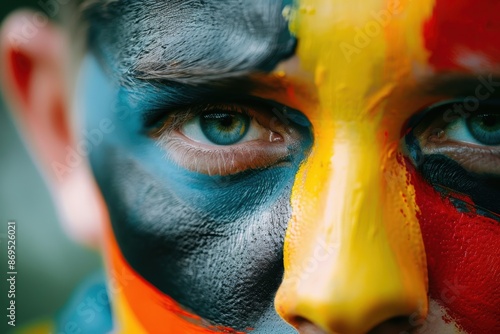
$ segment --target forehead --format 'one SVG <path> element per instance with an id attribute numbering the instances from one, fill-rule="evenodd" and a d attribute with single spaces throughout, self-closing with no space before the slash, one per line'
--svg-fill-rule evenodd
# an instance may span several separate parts
<path id="1" fill-rule="evenodd" d="M 425 46 L 431 53 L 429 60 L 433 67 L 439 70 L 455 70 L 466 69 L 474 71 L 499 70 L 500 58 L 500 34 L 500 2 L 493 0 L 476 1 L 466 0 L 436 0 L 432 15 L 424 24 L 422 32 L 425 37 Z"/>
<path id="2" fill-rule="evenodd" d="M 285 17 L 288 8 L 293 4 L 294 0 L 197 0 L 193 1 L 177 0 L 148 0 L 144 1 L 124 0 L 101 1 L 97 0 L 85 6 L 84 16 L 90 22 L 89 35 L 90 45 L 116 73 L 125 78 L 158 79 L 182 82 L 193 82 L 240 76 L 257 71 L 271 71 L 277 64 L 293 55 L 296 51 L 297 40 L 289 30 L 290 23 Z M 407 29 L 406 36 L 417 40 L 426 51 L 426 62 L 433 71 L 483 72 L 488 71 L 499 72 L 500 48 L 497 43 L 500 30 L 500 1 L 486 0 L 479 3 L 468 0 L 430 0 L 421 5 L 431 8 L 426 14 L 418 18 L 419 22 L 412 25 L 393 25 L 396 20 L 411 20 L 408 11 L 417 7 L 398 0 L 365 1 L 346 1 L 332 1 L 331 5 L 335 10 L 324 9 L 331 17 L 317 16 L 322 20 L 330 20 L 343 29 L 347 26 L 359 33 L 353 36 L 352 47 L 359 50 L 356 38 L 371 39 L 370 30 L 375 25 L 384 32 L 387 45 L 391 45 L 391 29 Z M 322 49 L 308 49 L 312 53 L 340 47 L 334 43 Z M 384 57 L 366 58 L 366 62 L 384 62 Z M 299 10 L 324 11 L 319 7 Z M 325 6 L 325 2 L 317 1 L 318 6 Z M 371 7 L 369 12 L 361 7 Z"/>
<path id="3" fill-rule="evenodd" d="M 179 81 L 202 77 L 211 77 L 216 78 L 239 75 L 251 70 L 271 70 L 278 62 L 292 54 L 295 47 L 295 41 L 288 29 L 288 24 L 282 14 L 283 8 L 293 1 L 259 0 L 248 1 L 234 0 L 197 0 L 193 1 L 175 0 L 164 1 L 154 0 L 138 1 L 130 0 L 98 1 L 86 7 L 83 15 L 90 24 L 89 35 L 90 46 L 117 70 L 125 74 L 143 75 Z"/>

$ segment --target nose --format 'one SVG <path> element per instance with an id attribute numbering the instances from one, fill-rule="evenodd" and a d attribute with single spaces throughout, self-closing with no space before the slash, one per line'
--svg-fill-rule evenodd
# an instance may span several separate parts
<path id="1" fill-rule="evenodd" d="M 411 319 L 419 319 L 427 313 L 427 277 L 425 257 L 417 217 L 417 208 L 413 199 L 414 191 L 403 161 L 395 155 L 387 156 L 385 148 L 373 142 L 377 130 L 368 124 L 341 124 L 331 131 L 344 140 L 320 138 L 309 158 L 302 166 L 296 178 L 291 197 L 293 212 L 285 240 L 285 277 L 276 297 L 275 303 L 278 313 L 302 333 L 327 333 L 350 334 L 375 333 L 398 333 L 409 328 Z"/>
<path id="2" fill-rule="evenodd" d="M 404 333 L 409 330 L 411 330 L 411 326 L 408 321 L 405 317 L 400 317 L 388 320 L 369 331 L 369 334 L 399 334 Z M 324 330 L 304 319 L 297 319 L 296 324 L 297 331 L 301 334 L 328 334 Z"/>

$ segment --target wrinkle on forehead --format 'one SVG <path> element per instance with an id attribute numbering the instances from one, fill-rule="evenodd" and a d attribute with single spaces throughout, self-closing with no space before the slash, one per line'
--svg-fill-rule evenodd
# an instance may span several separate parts
<path id="1" fill-rule="evenodd" d="M 91 47 L 115 73 L 130 78 L 165 80 L 180 82 L 198 83 L 208 80 L 238 76 L 257 71 L 270 71 L 282 60 L 292 55 L 295 47 L 295 41 L 288 29 L 288 24 L 282 14 L 284 6 L 291 1 L 261 0 L 248 1 L 236 0 L 175 0 L 167 1 L 149 0 L 140 2 L 128 0 L 96 2 L 85 8 L 84 16 L 89 23 L 89 42 Z"/>

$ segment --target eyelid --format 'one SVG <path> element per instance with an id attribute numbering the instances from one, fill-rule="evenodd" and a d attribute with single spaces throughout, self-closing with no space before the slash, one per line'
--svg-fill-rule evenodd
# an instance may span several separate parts
<path id="1" fill-rule="evenodd" d="M 418 140 L 421 151 L 425 155 L 440 154 L 449 157 L 471 172 L 482 174 L 498 174 L 500 163 L 500 146 L 486 146 L 475 140 L 469 132 L 466 122 L 469 117 L 477 116 L 485 113 L 484 109 L 487 108 L 493 112 L 500 112 L 500 100 L 495 100 L 483 101 L 481 106 L 475 112 L 463 110 L 467 113 L 460 117 L 457 113 L 445 115 L 448 110 L 453 110 L 455 104 L 464 102 L 463 98 L 441 102 L 433 105 L 427 108 L 423 111 L 423 115 L 415 118 L 420 120 L 418 124 L 414 124 L 411 130 Z"/>
<path id="2" fill-rule="evenodd" d="M 180 128 L 186 122 L 197 116 L 211 110 L 225 110 L 229 112 L 240 112 L 252 117 L 261 125 L 276 132 L 287 131 L 293 127 L 306 128 L 310 128 L 312 125 L 308 119 L 299 111 L 277 102 L 257 97 L 248 97 L 240 100 L 241 101 L 211 102 L 178 108 L 170 111 L 155 123 L 148 131 L 148 135 L 153 138 L 159 138 L 162 133 L 167 133 Z"/>
<path id="3" fill-rule="evenodd" d="M 469 117 L 476 116 L 484 113 L 480 108 L 496 108 L 500 114 L 500 99 L 491 99 L 484 101 L 480 101 L 477 109 L 470 111 L 465 105 L 466 98 L 455 98 L 457 99 L 446 100 L 430 105 L 409 119 L 407 127 L 411 131 L 415 131 L 419 135 L 423 133 L 428 127 L 432 127 L 435 129 L 443 130 L 453 125 L 458 121 L 467 119 Z"/>
<path id="4" fill-rule="evenodd" d="M 152 130 L 150 136 L 156 140 L 158 145 L 166 152 L 166 158 L 182 168 L 198 173 L 210 175 L 233 175 L 248 170 L 256 170 L 289 164 L 303 147 L 303 141 L 310 132 L 309 127 L 302 127 L 291 119 L 291 124 L 285 123 L 274 113 L 274 109 L 267 103 L 211 103 L 172 112 L 164 119 L 160 126 Z M 225 146 L 214 145 L 197 141 L 187 136 L 182 130 L 186 123 L 205 112 L 216 111 L 220 113 L 221 109 L 230 112 L 246 113 L 268 136 L 240 142 Z"/>
<path id="5" fill-rule="evenodd" d="M 475 115 L 476 110 L 469 110 L 466 105 L 467 97 L 463 98 L 455 98 L 437 102 L 426 107 L 412 116 L 407 123 L 406 128 L 413 130 L 421 126 L 429 118 L 435 119 L 437 116 L 442 115 L 442 123 L 450 124 L 455 120 L 459 118 L 465 118 L 471 115 Z M 500 99 L 495 98 L 482 101 L 478 101 L 479 105 L 477 109 L 480 107 L 497 107 L 500 111 Z M 462 108 L 461 112 L 456 112 L 456 108 Z"/>
<path id="6" fill-rule="evenodd" d="M 407 122 L 406 128 L 413 130 L 417 128 L 427 119 L 432 116 L 435 116 L 435 114 L 439 114 L 439 112 L 443 107 L 452 106 L 453 104 L 463 102 L 463 100 L 459 99 L 453 99 L 449 100 L 442 101 L 429 105 L 413 115 Z"/>
<path id="7" fill-rule="evenodd" d="M 171 132 L 178 129 L 187 122 L 200 115 L 211 110 L 224 111 L 232 113 L 236 112 L 245 114 L 251 116 L 249 108 L 243 105 L 232 103 L 208 103 L 204 104 L 190 106 L 183 109 L 177 109 L 170 112 L 159 121 L 156 122 L 156 128 L 154 125 L 149 132 L 150 136 L 154 138 L 159 138 L 162 134 Z"/>
<path id="8" fill-rule="evenodd" d="M 182 167 L 195 172 L 210 175 L 217 175 L 221 176 L 232 175 L 251 169 L 262 169 L 289 162 L 297 146 L 291 147 L 285 145 L 270 143 L 267 147 L 255 142 L 250 142 L 229 147 L 208 148 L 203 145 L 199 145 L 175 131 L 168 141 L 164 141 L 163 145 L 167 154 L 167 158 Z"/>

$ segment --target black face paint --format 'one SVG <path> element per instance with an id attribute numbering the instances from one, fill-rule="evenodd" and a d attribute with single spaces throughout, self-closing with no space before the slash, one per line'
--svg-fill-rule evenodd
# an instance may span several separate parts
<path id="1" fill-rule="evenodd" d="M 447 124 L 463 118 L 467 121 L 476 115 L 470 112 L 466 115 L 457 114 L 450 106 L 460 106 L 461 98 L 436 104 L 417 114 L 408 122 L 411 130 L 404 138 L 405 148 L 414 164 L 425 180 L 431 184 L 454 204 L 457 209 L 465 213 L 472 209 L 479 214 L 500 221 L 500 201 L 496 200 L 500 197 L 500 175 L 483 173 L 484 174 L 475 173 L 467 170 L 457 162 L 444 154 L 425 154 L 418 137 L 435 124 L 435 120 L 443 120 L 435 127 L 446 130 Z M 489 100 L 482 103 L 483 108 L 479 108 L 478 113 L 495 110 L 498 100 Z M 470 198 L 473 203 L 463 201 L 464 196 Z"/>
<path id="2" fill-rule="evenodd" d="M 283 275 L 283 240 L 290 213 L 290 193 L 297 170 L 312 144 L 311 130 L 304 118 L 296 114 L 288 123 L 301 133 L 300 147 L 294 147 L 287 159 L 265 169 L 255 169 L 224 177 L 203 175 L 183 169 L 165 157 L 165 152 L 154 139 L 147 135 L 144 114 L 149 111 L 149 100 L 167 100 L 172 92 L 166 88 L 163 94 L 144 93 L 142 104 L 128 105 L 128 90 L 121 94 L 102 73 L 96 62 L 92 61 L 90 65 L 97 73 L 87 69 L 89 77 L 85 110 L 89 110 L 87 117 L 87 132 L 95 129 L 103 118 L 109 118 L 114 126 L 115 131 L 103 137 L 102 143 L 91 152 L 91 162 L 93 171 L 108 208 L 114 233 L 121 251 L 126 260 L 137 273 L 189 311 L 215 324 L 240 330 L 255 328 L 254 333 L 266 333 L 270 327 L 273 333 L 294 333 L 293 329 L 277 316 L 273 303 L 275 294 Z M 96 82 L 94 77 L 100 77 L 103 82 Z M 112 108 L 108 100 L 115 100 Z"/>
<path id="3" fill-rule="evenodd" d="M 124 152 L 108 152 L 106 162 L 98 180 L 110 210 L 111 219 L 117 240 L 126 259 L 135 270 L 160 290 L 173 298 L 188 310 L 214 323 L 242 330 L 256 325 L 266 313 L 273 309 L 273 300 L 283 276 L 283 247 L 284 235 L 291 212 L 289 198 L 295 168 L 257 172 L 243 176 L 244 180 L 238 185 L 222 184 L 223 193 L 214 195 L 209 192 L 205 195 L 219 197 L 225 201 L 213 200 L 215 216 L 206 210 L 200 210 L 190 197 L 178 195 L 192 191 L 194 197 L 198 191 L 177 189 L 165 185 L 165 181 L 148 174 L 134 161 L 125 157 Z M 230 200 L 235 196 L 246 196 L 244 203 Z"/>
<path id="4" fill-rule="evenodd" d="M 296 43 L 281 12 L 292 1 L 257 0 L 253 1 L 231 0 L 149 0 L 143 1 L 119 0 L 93 3 L 84 10 L 84 18 L 89 24 L 88 34 L 89 48 L 118 91 L 123 90 L 135 103 L 122 99 L 115 90 L 117 102 L 112 111 L 97 100 L 87 109 L 93 112 L 87 127 L 97 123 L 99 112 L 107 113 L 118 129 L 90 156 L 93 170 L 108 207 L 112 225 L 119 247 L 127 261 L 136 272 L 187 310 L 215 324 L 240 330 L 255 328 L 254 333 L 296 333 L 274 311 L 274 297 L 283 277 L 283 251 L 284 235 L 291 213 L 290 194 L 296 172 L 312 144 L 311 130 L 304 126 L 301 146 L 287 161 L 263 170 L 251 170 L 227 177 L 207 176 L 185 170 L 165 159 L 165 152 L 146 134 L 147 126 L 166 113 L 181 107 L 216 98 L 220 104 L 249 94 L 251 89 L 247 79 L 252 74 L 272 71 L 277 64 L 293 55 Z"/>
<path id="5" fill-rule="evenodd" d="M 496 175 L 481 175 L 473 173 L 467 171 L 456 162 L 449 158 L 443 155 L 428 155 L 423 159 L 423 163 L 419 166 L 419 170 L 425 179 L 443 192 L 448 194 L 453 198 L 453 192 L 460 193 L 469 196 L 482 214 L 496 219 L 500 221 L 500 176 Z M 462 210 L 467 210 L 459 200 L 454 200 L 455 206 L 462 206 Z"/>

